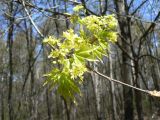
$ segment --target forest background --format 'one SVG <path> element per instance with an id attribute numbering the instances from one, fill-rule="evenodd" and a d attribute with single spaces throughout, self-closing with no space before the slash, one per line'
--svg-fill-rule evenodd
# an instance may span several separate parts
<path id="1" fill-rule="evenodd" d="M 77 5 L 82 5 L 86 12 L 80 15 L 85 17 L 91 15 L 102 16 L 111 14 L 115 14 L 116 19 L 118 20 L 117 37 L 117 42 L 110 44 L 110 49 L 107 56 L 100 62 L 91 63 L 90 66 L 95 70 L 105 75 L 117 80 L 145 90 L 160 90 L 160 54 L 159 50 L 160 44 L 159 35 L 160 23 L 159 19 L 160 15 L 160 0 L 79 0 L 75 1 L 65 0 L 29 0 L 25 1 L 21 0 L 0 0 L 0 7 L 0 74 L 0 119 L 3 120 L 124 120 L 152 120 L 158 120 L 160 115 L 160 105 L 159 98 L 151 96 L 147 94 L 125 86 L 109 81 L 105 78 L 94 73 L 90 74 L 85 74 L 83 83 L 80 87 L 83 96 L 76 95 L 77 103 L 68 102 L 58 94 L 55 87 L 53 88 L 49 85 L 43 86 L 45 79 L 44 75 L 53 69 L 52 60 L 48 58 L 50 51 L 50 47 L 43 45 L 43 39 L 51 35 L 59 37 L 68 29 L 71 28 L 78 32 L 78 27 L 70 23 L 69 14 L 73 14 L 73 8 Z"/>

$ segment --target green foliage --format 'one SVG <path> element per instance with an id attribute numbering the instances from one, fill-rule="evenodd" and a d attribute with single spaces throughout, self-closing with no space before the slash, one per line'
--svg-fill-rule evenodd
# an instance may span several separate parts
<path id="1" fill-rule="evenodd" d="M 81 9 L 83 12 L 84 8 L 82 5 L 77 5 L 77 6 L 73 8 L 74 12 L 79 12 Z"/>
<path id="2" fill-rule="evenodd" d="M 49 57 L 53 60 L 53 63 L 55 67 L 51 72 L 45 75 L 47 79 L 45 83 L 46 84 L 50 83 L 51 87 L 56 87 L 59 94 L 65 98 L 66 99 L 70 99 L 75 100 L 75 97 L 74 97 L 76 93 L 80 93 L 80 89 L 79 86 L 83 81 L 83 74 L 88 71 L 86 66 L 86 62 L 88 61 L 92 61 L 92 62 L 101 60 L 103 56 L 107 54 L 108 46 L 109 42 L 115 42 L 117 38 L 116 31 L 117 25 L 117 21 L 114 17 L 114 15 L 111 15 L 99 17 L 93 15 L 82 18 L 79 17 L 75 15 L 71 16 L 71 21 L 74 22 L 78 23 L 79 27 L 79 32 L 77 33 L 72 29 L 66 30 L 68 31 L 64 32 L 61 38 L 56 38 L 52 36 L 51 36 L 45 39 L 44 42 L 52 47 Z M 81 7 L 83 6 L 78 6 L 74 11 L 78 11 L 83 8 Z"/>

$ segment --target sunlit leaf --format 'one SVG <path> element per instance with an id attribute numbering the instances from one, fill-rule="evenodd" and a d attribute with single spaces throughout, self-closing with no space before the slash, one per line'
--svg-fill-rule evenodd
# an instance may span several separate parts
<path id="1" fill-rule="evenodd" d="M 108 43 L 109 45 L 109 41 L 114 43 L 117 39 L 117 35 L 116 31 L 117 25 L 117 21 L 114 17 L 114 15 L 103 16 L 101 17 L 96 16 L 92 15 L 85 17 L 81 18 L 77 15 L 79 14 L 73 14 L 70 19 L 76 24 L 79 24 L 80 28 L 79 29 L 79 33 L 75 33 L 74 29 L 70 29 L 64 32 L 62 36 L 58 39 L 52 36 L 44 39 L 44 43 L 50 45 L 51 47 L 51 51 L 49 55 L 49 57 L 53 60 L 52 64 L 54 64 L 55 68 L 49 73 L 45 75 L 46 79 L 44 85 L 49 84 L 51 89 L 52 88 L 56 88 L 57 92 L 66 99 L 72 99 L 72 101 L 76 101 L 75 98 L 75 94 L 81 94 L 79 86 L 83 81 L 83 77 L 84 73 L 88 71 L 86 64 L 87 61 L 91 62 L 100 61 L 102 60 L 103 56 L 107 56 L 107 52 L 109 48 Z M 84 6 L 75 6 L 74 11 L 78 12 L 82 10 Z"/>

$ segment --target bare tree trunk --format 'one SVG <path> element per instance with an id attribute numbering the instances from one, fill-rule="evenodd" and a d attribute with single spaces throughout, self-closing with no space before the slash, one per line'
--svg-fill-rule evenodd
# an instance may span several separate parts
<path id="1" fill-rule="evenodd" d="M 131 80 L 132 79 L 131 76 L 131 67 L 129 66 L 131 63 L 131 61 L 129 57 L 127 56 L 131 54 L 130 50 L 130 46 L 127 45 L 124 41 L 128 42 L 129 44 L 130 40 L 130 38 L 129 27 L 128 29 L 129 24 L 128 19 L 125 18 L 120 15 L 126 15 L 127 13 L 125 6 L 128 3 L 124 3 L 127 1 L 121 0 L 114 0 L 115 5 L 116 9 L 117 14 L 118 13 L 117 17 L 118 15 L 118 21 L 120 29 L 120 33 L 123 38 L 123 41 L 121 38 L 122 44 L 122 49 L 123 47 L 124 51 L 122 51 L 122 78 L 123 82 L 130 84 L 132 83 Z M 128 120 L 133 120 L 133 94 L 132 89 L 127 87 L 123 87 L 124 106 L 125 118 L 123 119 Z"/>
<path id="2" fill-rule="evenodd" d="M 64 105 L 66 112 L 67 120 L 70 120 L 70 112 L 66 99 L 65 99 L 62 97 L 61 97 L 64 103 Z"/>
<path id="3" fill-rule="evenodd" d="M 2 85 L 1 90 L 1 120 L 5 120 L 4 116 L 5 118 L 4 113 L 4 97 L 3 99 L 4 95 L 3 96 L 4 92 L 4 89 Z"/>
<path id="4" fill-rule="evenodd" d="M 33 35 L 32 30 L 33 32 L 32 27 L 32 23 L 30 23 L 30 31 L 29 46 L 29 60 L 30 58 L 29 66 L 31 67 L 30 82 L 30 106 L 31 104 L 30 108 L 31 112 L 31 116 L 33 117 L 33 120 L 36 120 L 37 118 L 37 102 L 38 102 L 36 98 L 35 87 L 35 80 L 34 71 L 34 67 L 32 67 L 32 64 L 34 60 L 34 46 Z"/>
<path id="5" fill-rule="evenodd" d="M 50 89 L 46 88 L 46 98 L 47 108 L 48 120 L 51 120 L 51 110 L 50 101 L 49 96 L 50 98 L 49 94 L 49 90 Z"/>
<path id="6" fill-rule="evenodd" d="M 101 89 L 100 91 L 101 84 L 101 80 L 100 80 L 98 75 L 93 73 L 90 75 L 92 75 L 93 85 L 94 89 L 93 87 L 96 99 L 96 110 L 97 114 L 96 112 L 97 116 L 97 120 L 102 120 L 101 106 L 100 102 L 101 98 L 100 100 Z M 93 63 L 93 68 L 96 70 L 98 70 L 98 65 L 95 63 Z"/>
<path id="7" fill-rule="evenodd" d="M 111 99 L 112 109 L 112 120 L 117 120 L 117 111 L 116 104 L 115 91 L 115 87 L 113 82 L 111 82 L 110 86 L 111 84 L 111 97 L 112 101 Z M 112 61 L 112 57 L 111 52 L 109 56 L 110 68 L 110 77 L 113 78 L 113 72 Z M 111 50 L 110 49 L 110 51 L 111 51 Z"/>
<path id="8" fill-rule="evenodd" d="M 53 119 L 51 117 L 52 114 L 51 113 L 51 107 L 50 100 L 51 94 L 50 96 L 49 88 L 48 87 L 50 86 L 47 86 L 46 91 L 46 100 L 47 108 L 48 120 L 49 120 Z M 47 64 L 46 65 L 47 62 L 47 57 L 45 53 L 45 46 L 44 48 L 43 44 L 42 42 L 43 54 L 43 74 L 46 74 L 47 72 L 47 66 L 46 68 Z M 47 33 L 46 32 L 46 34 L 47 34 Z"/>
<path id="9" fill-rule="evenodd" d="M 34 119 L 35 120 L 37 117 L 37 102 L 34 95 L 35 95 L 35 87 L 34 83 L 35 85 L 34 69 L 34 46 L 33 35 L 32 24 L 30 21 L 29 26 L 28 28 L 27 26 L 27 22 L 25 19 L 25 23 L 26 37 L 27 43 L 28 59 L 28 70 L 30 71 L 27 71 L 26 77 L 24 82 L 22 90 L 22 94 L 23 94 L 26 83 L 29 76 L 30 76 L 30 92 L 29 103 L 30 115 L 30 119 Z"/>
<path id="10" fill-rule="evenodd" d="M 90 116 L 91 114 L 90 105 L 89 96 L 88 89 L 86 92 L 86 101 L 88 106 L 87 110 L 88 108 L 88 120 L 91 120 Z"/>
<path id="11" fill-rule="evenodd" d="M 10 17 L 9 20 L 9 26 L 8 39 L 9 55 L 9 84 L 8 99 L 8 104 L 9 116 L 9 120 L 13 120 L 14 119 L 13 116 L 13 103 L 12 96 L 13 80 L 13 60 L 12 55 L 13 57 L 12 53 L 13 41 L 13 37 L 14 21 L 14 17 Z M 9 5 L 9 11 L 11 16 L 14 16 L 13 4 L 13 0 L 12 0 Z"/>
<path id="12" fill-rule="evenodd" d="M 142 100 L 142 96 L 140 92 L 135 90 L 135 99 L 136 107 L 138 118 L 138 120 L 143 120 L 144 118 L 143 117 L 143 113 Z M 140 88 L 138 87 L 140 87 L 139 84 L 138 77 L 139 79 L 138 75 L 139 77 L 138 72 L 139 74 L 138 70 L 139 71 L 138 65 L 139 67 L 138 63 L 139 62 L 135 60 L 134 63 L 134 73 L 135 71 L 134 75 L 135 73 L 134 77 L 135 81 L 134 80 L 136 87 Z"/>
<path id="13" fill-rule="evenodd" d="M 56 29 L 57 34 L 56 32 L 58 38 L 60 34 L 58 22 L 57 23 L 58 16 L 55 16 L 55 20 L 54 21 Z M 56 6 L 56 0 L 53 0 L 53 6 Z M 56 12 L 56 9 L 58 8 L 54 8 L 54 12 Z"/>
<path id="14" fill-rule="evenodd" d="M 69 22 L 67 17 L 65 15 L 66 23 L 66 28 L 69 29 Z M 67 5 L 65 1 L 65 11 L 67 14 Z"/>

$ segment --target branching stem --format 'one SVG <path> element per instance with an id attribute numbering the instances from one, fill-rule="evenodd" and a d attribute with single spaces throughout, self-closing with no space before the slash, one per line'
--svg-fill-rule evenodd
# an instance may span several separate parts
<path id="1" fill-rule="evenodd" d="M 112 82 L 114 82 L 128 87 L 132 88 L 141 92 L 146 93 L 152 96 L 159 97 L 160 97 L 160 91 L 155 91 L 157 90 L 152 91 L 146 90 L 139 88 L 136 87 L 128 84 L 115 79 L 109 77 L 93 69 L 88 66 L 87 67 L 88 69 L 93 72 L 106 79 Z"/>

